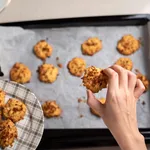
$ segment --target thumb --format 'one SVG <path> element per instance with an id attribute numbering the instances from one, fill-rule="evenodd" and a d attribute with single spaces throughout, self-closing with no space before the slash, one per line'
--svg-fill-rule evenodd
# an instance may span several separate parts
<path id="1" fill-rule="evenodd" d="M 87 102 L 89 106 L 90 107 L 94 110 L 102 117 L 103 113 L 104 106 L 98 101 L 90 90 L 87 90 L 87 99 L 88 97 Z"/>

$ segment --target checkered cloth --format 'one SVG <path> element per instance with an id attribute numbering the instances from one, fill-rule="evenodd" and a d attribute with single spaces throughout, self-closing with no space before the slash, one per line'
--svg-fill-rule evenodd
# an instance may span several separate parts
<path id="1" fill-rule="evenodd" d="M 4 90 L 6 92 L 7 96 L 11 97 L 16 98 L 24 102 L 27 107 L 27 112 L 23 120 L 19 121 L 16 125 L 18 132 L 18 137 L 13 144 L 13 145 L 14 146 L 5 148 L 5 150 L 35 150 L 37 147 L 41 139 L 43 133 L 44 127 L 44 119 L 43 112 L 41 108 L 41 106 L 39 102 L 33 93 L 28 89 L 22 85 L 12 82 L 1 80 L 0 81 L 0 88 Z"/>

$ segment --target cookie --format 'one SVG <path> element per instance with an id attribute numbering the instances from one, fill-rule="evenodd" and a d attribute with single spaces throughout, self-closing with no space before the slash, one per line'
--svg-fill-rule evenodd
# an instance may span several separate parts
<path id="1" fill-rule="evenodd" d="M 27 109 L 25 104 L 19 100 L 12 98 L 10 98 L 3 109 L 3 114 L 6 119 L 10 119 L 11 120 L 15 123 L 23 119 L 26 113 L 26 111 Z"/>
<path id="2" fill-rule="evenodd" d="M 145 92 L 148 91 L 149 87 L 149 82 L 148 78 L 144 75 L 140 73 L 137 74 L 137 79 L 140 79 L 145 87 Z"/>
<path id="3" fill-rule="evenodd" d="M 69 60 L 68 66 L 67 66 L 70 73 L 75 76 L 80 77 L 82 76 L 86 67 L 86 63 L 84 59 L 75 57 L 76 58 L 73 58 L 70 62 Z"/>
<path id="4" fill-rule="evenodd" d="M 56 104 L 56 101 L 47 101 L 42 105 L 43 113 L 44 111 L 44 116 L 49 118 L 52 117 L 56 117 L 60 116 L 60 115 L 62 111 L 60 107 Z"/>
<path id="5" fill-rule="evenodd" d="M 51 56 L 52 54 L 52 46 L 48 44 L 45 40 L 42 40 L 38 42 L 34 47 L 34 52 L 37 57 L 43 60 L 47 59 L 46 58 Z"/>
<path id="6" fill-rule="evenodd" d="M 39 80 L 46 83 L 52 83 L 57 79 L 58 73 L 58 68 L 55 67 L 51 64 L 45 64 L 41 65 L 38 69 L 39 76 Z"/>
<path id="7" fill-rule="evenodd" d="M 7 119 L 8 120 L 1 121 L 0 124 L 0 146 L 3 148 L 10 146 L 12 146 L 14 142 L 17 137 L 18 133 L 17 134 L 17 129 L 14 124 L 11 120 Z"/>
<path id="8" fill-rule="evenodd" d="M 0 108 L 4 106 L 5 98 L 6 93 L 1 89 L 0 90 Z"/>
<path id="9" fill-rule="evenodd" d="M 126 69 L 131 71 L 133 67 L 133 64 L 131 59 L 129 58 L 119 58 L 116 62 L 115 64 L 120 66 Z"/>
<path id="10" fill-rule="evenodd" d="M 93 55 L 102 49 L 102 41 L 96 37 L 92 37 L 94 38 L 90 38 L 84 42 L 81 46 L 82 52 L 84 55 L 88 55 L 92 56 Z"/>
<path id="11" fill-rule="evenodd" d="M 31 72 L 27 66 L 21 63 L 16 63 L 12 68 L 10 71 L 10 80 L 15 81 L 15 82 L 23 84 L 26 83 L 30 82 L 31 76 Z"/>
<path id="12" fill-rule="evenodd" d="M 90 66 L 92 67 L 88 67 L 85 71 L 84 75 L 82 79 L 83 79 L 83 86 L 84 86 L 88 89 L 92 91 L 93 93 L 97 93 L 98 92 L 104 88 L 106 88 L 108 80 L 108 77 L 104 74 L 102 69 L 94 67 L 95 66 Z"/>
<path id="13" fill-rule="evenodd" d="M 124 55 L 129 55 L 135 52 L 140 48 L 140 44 L 139 40 L 135 39 L 132 35 L 128 34 L 130 35 L 124 35 L 121 40 L 118 41 L 117 48 L 120 53 Z"/>
<path id="14" fill-rule="evenodd" d="M 2 119 L 2 109 L 0 107 L 0 122 Z"/>

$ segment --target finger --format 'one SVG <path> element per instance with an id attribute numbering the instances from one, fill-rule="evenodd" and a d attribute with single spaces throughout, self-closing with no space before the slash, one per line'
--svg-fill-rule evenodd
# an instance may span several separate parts
<path id="1" fill-rule="evenodd" d="M 100 116 L 102 116 L 103 108 L 102 104 L 98 101 L 90 90 L 87 90 L 87 99 L 88 97 L 87 101 L 88 105 L 97 112 L 98 112 Z"/>
<path id="2" fill-rule="evenodd" d="M 129 71 L 128 72 L 128 88 L 133 92 L 135 88 L 137 80 L 137 78 L 135 74 L 133 72 Z"/>
<path id="3" fill-rule="evenodd" d="M 118 88 L 119 84 L 118 79 L 118 75 L 113 69 L 109 68 L 108 68 L 104 70 L 103 69 L 104 73 L 108 76 L 108 90 L 110 91 L 114 91 L 114 88 Z"/>
<path id="4" fill-rule="evenodd" d="M 128 86 L 128 77 L 127 70 L 121 67 L 122 66 L 115 65 L 111 67 L 112 69 L 118 73 L 119 77 L 118 76 L 119 83 L 119 87 L 123 87 L 127 88 Z"/>
<path id="5" fill-rule="evenodd" d="M 135 91 L 134 89 L 134 95 L 136 99 L 137 101 L 141 95 L 142 95 L 145 90 L 145 87 L 140 79 L 137 79 Z"/>

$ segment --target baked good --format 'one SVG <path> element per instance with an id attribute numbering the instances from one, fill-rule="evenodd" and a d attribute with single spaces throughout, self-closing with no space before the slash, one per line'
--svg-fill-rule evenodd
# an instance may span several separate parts
<path id="1" fill-rule="evenodd" d="M 140 44 L 139 40 L 135 39 L 132 35 L 128 34 L 130 35 L 124 35 L 121 40 L 118 41 L 117 48 L 120 53 L 124 55 L 129 55 L 135 52 L 140 48 Z"/>
<path id="2" fill-rule="evenodd" d="M 0 122 L 2 119 L 2 109 L 0 107 Z"/>
<path id="3" fill-rule="evenodd" d="M 69 72 L 73 75 L 78 77 L 82 76 L 86 67 L 86 63 L 84 59 L 82 58 L 74 57 L 76 58 L 73 58 L 70 62 L 69 60 L 68 66 Z"/>
<path id="4" fill-rule="evenodd" d="M 0 108 L 4 106 L 5 98 L 6 93 L 1 89 L 0 90 Z"/>
<path id="5" fill-rule="evenodd" d="M 148 78 L 144 75 L 140 73 L 137 73 L 137 79 L 140 79 L 145 87 L 145 92 L 148 91 L 149 87 L 149 82 Z"/>
<path id="6" fill-rule="evenodd" d="M 10 120 L 8 119 L 0 122 L 0 146 L 3 148 L 10 146 L 12 146 L 14 142 L 14 141 L 17 137 L 17 129 L 13 122 Z"/>
<path id="7" fill-rule="evenodd" d="M 99 117 L 100 117 L 100 114 L 95 110 L 91 108 L 90 109 L 91 113 Z M 105 104 L 106 100 L 105 98 L 100 98 L 98 101 L 103 104 Z"/>
<path id="8" fill-rule="evenodd" d="M 44 64 L 40 66 L 39 66 L 38 70 L 39 76 L 39 80 L 43 82 L 49 83 L 53 83 L 57 78 L 58 74 L 58 68 L 57 68 L 51 64 Z"/>
<path id="9" fill-rule="evenodd" d="M 26 83 L 30 82 L 31 76 L 31 72 L 27 66 L 21 63 L 15 63 L 11 70 L 10 71 L 10 80 L 15 81 L 15 82 L 23 84 Z"/>
<path id="10" fill-rule="evenodd" d="M 47 101 L 42 105 L 43 113 L 44 111 L 44 116 L 49 118 L 52 117 L 56 117 L 60 116 L 60 115 L 62 111 L 60 107 L 56 104 L 56 101 Z"/>
<path id="11" fill-rule="evenodd" d="M 51 56 L 52 54 L 52 46 L 48 44 L 45 40 L 42 40 L 38 42 L 34 47 L 34 52 L 37 57 L 43 60 L 47 59 L 46 58 Z"/>
<path id="12" fill-rule="evenodd" d="M 115 64 L 120 66 L 126 69 L 131 71 L 133 67 L 133 64 L 131 59 L 129 58 L 119 58 L 116 62 Z"/>
<path id="13" fill-rule="evenodd" d="M 83 79 L 83 84 L 86 88 L 90 90 L 94 93 L 96 93 L 103 89 L 104 88 L 106 88 L 108 80 L 108 77 L 104 74 L 102 69 L 94 67 L 95 66 L 90 66 L 92 67 L 88 67 L 85 71 L 84 75 L 82 79 Z"/>
<path id="14" fill-rule="evenodd" d="M 23 119 L 26 113 L 26 111 L 27 109 L 25 104 L 19 100 L 12 98 L 10 98 L 3 109 L 3 114 L 6 119 L 9 119 L 13 121 L 14 123 L 19 121 Z"/>
<path id="15" fill-rule="evenodd" d="M 82 50 L 82 52 L 84 55 L 88 55 L 92 56 L 93 55 L 102 49 L 102 41 L 96 37 L 92 37 L 94 38 L 90 38 L 84 42 L 81 46 Z"/>

